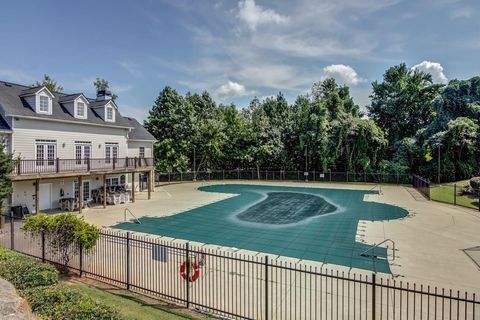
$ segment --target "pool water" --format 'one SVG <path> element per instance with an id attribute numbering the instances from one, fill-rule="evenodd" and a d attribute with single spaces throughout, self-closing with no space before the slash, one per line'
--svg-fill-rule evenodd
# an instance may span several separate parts
<path id="1" fill-rule="evenodd" d="M 379 221 L 404 218 L 408 213 L 405 209 L 390 205 L 365 201 L 363 196 L 377 193 L 377 191 L 255 185 L 218 184 L 198 188 L 204 192 L 211 192 L 235 194 L 233 197 L 166 217 L 140 217 L 141 225 L 129 222 L 121 223 L 113 227 L 117 228 L 206 243 L 310 260 L 381 272 L 390 273 L 390 268 L 386 257 L 387 253 L 385 248 L 375 248 L 374 253 L 378 258 L 361 256 L 360 254 L 372 246 L 355 241 L 359 220 Z"/>

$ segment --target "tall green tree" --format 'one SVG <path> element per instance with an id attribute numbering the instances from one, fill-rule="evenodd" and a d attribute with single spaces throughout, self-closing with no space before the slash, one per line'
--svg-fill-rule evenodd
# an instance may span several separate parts
<path id="1" fill-rule="evenodd" d="M 383 82 L 373 81 L 372 86 L 371 104 L 368 108 L 368 114 L 387 134 L 389 145 L 390 155 L 393 155 L 397 143 L 405 138 L 414 137 L 417 131 L 428 125 L 432 120 L 435 114 L 433 111 L 433 102 L 439 95 L 441 89 L 441 85 L 433 84 L 431 75 L 425 73 L 417 70 L 411 70 L 404 64 L 400 64 L 392 67 L 387 70 L 383 76 Z"/>
<path id="2" fill-rule="evenodd" d="M 175 90 L 167 86 L 160 93 L 148 115 L 147 119 L 144 124 L 146 129 L 158 140 L 154 145 L 154 153 L 156 160 L 156 169 L 160 171 L 183 171 L 190 168 L 190 157 L 193 152 L 192 146 L 195 133 L 194 127 L 195 123 L 193 108 L 192 104 L 190 103 Z"/>
<path id="3" fill-rule="evenodd" d="M 63 91 L 63 87 L 59 84 L 52 78 L 49 75 L 45 74 L 44 73 L 44 77 L 42 81 L 40 82 L 38 81 L 34 84 L 31 86 L 45 86 L 49 91 L 53 93 L 57 92 L 61 92 Z"/>
<path id="4" fill-rule="evenodd" d="M 12 171 L 14 166 L 14 162 L 12 158 L 12 154 L 7 151 L 5 144 L 5 142 L 0 140 L 0 208 L 3 208 L 4 202 L 10 195 L 12 191 L 11 180 L 9 175 Z"/>

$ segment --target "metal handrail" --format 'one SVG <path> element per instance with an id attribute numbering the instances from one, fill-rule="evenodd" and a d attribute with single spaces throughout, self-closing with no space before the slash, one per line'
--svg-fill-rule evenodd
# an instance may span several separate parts
<path id="1" fill-rule="evenodd" d="M 131 213 L 130 214 L 134 219 L 135 223 L 140 224 L 141 224 L 141 223 L 137 217 L 133 214 L 129 208 L 125 208 L 124 211 L 124 220 L 126 223 L 127 219 L 127 212 Z"/>
<path id="2" fill-rule="evenodd" d="M 396 260 L 395 259 L 395 250 L 396 252 L 395 246 L 395 242 L 391 239 L 386 239 L 381 242 L 377 244 L 373 244 L 375 245 L 362 252 L 358 255 L 365 256 L 370 256 L 366 254 L 366 253 L 380 246 L 380 245 L 389 241 L 392 243 L 393 255 L 392 261 Z M 388 251 L 387 253 L 387 260 L 388 258 Z M 371 256 L 374 257 L 374 255 Z M 388 245 L 387 248 L 388 250 Z"/>

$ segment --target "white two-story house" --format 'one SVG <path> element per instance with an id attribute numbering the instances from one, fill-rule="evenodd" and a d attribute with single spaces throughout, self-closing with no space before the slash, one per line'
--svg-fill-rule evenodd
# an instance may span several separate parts
<path id="1" fill-rule="evenodd" d="M 135 201 L 135 191 L 148 190 L 148 199 L 153 189 L 153 138 L 144 127 L 133 118 L 123 117 L 108 91 L 98 91 L 96 99 L 89 99 L 83 93 L 67 94 L 50 92 L 46 87 L 31 87 L 0 81 L 0 134 L 5 142 L 5 148 L 14 155 L 15 167 L 11 174 L 13 190 L 10 205 L 27 207 L 32 212 L 58 208 L 63 198 L 78 199 L 80 212 L 84 203 L 91 200 L 93 190 L 106 190 L 109 185 L 125 185 L 130 191 L 131 201 Z M 105 196 L 102 204 L 106 205 Z"/>

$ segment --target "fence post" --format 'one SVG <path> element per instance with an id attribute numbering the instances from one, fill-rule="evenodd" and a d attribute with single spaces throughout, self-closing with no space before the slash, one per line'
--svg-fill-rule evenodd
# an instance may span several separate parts
<path id="1" fill-rule="evenodd" d="M 269 315 L 268 312 L 269 307 L 268 304 L 269 297 L 268 292 L 268 255 L 266 255 L 265 258 L 265 297 L 265 319 L 268 320 Z"/>
<path id="2" fill-rule="evenodd" d="M 240 180 L 240 170 L 241 169 L 237 168 L 237 180 Z"/>
<path id="3" fill-rule="evenodd" d="M 457 202 L 456 204 L 457 196 L 456 187 L 457 187 L 455 183 L 454 186 L 454 204 L 456 207 Z"/>
<path id="4" fill-rule="evenodd" d="M 126 289 L 129 290 L 130 290 L 130 237 L 130 232 L 127 232 L 126 245 Z"/>
<path id="5" fill-rule="evenodd" d="M 222 170 L 222 180 L 225 180 L 225 170 Z"/>
<path id="6" fill-rule="evenodd" d="M 346 175 L 346 181 L 348 184 L 349 180 L 348 177 L 349 179 L 348 174 L 349 174 L 347 170 Z"/>
<path id="7" fill-rule="evenodd" d="M 328 169 L 329 173 L 329 180 L 331 183 L 332 180 L 331 169 Z"/>
<path id="8" fill-rule="evenodd" d="M 297 180 L 300 180 L 300 172 L 301 171 L 297 170 Z"/>
<path id="9" fill-rule="evenodd" d="M 42 262 L 45 263 L 45 233 L 43 230 L 41 233 L 41 238 L 42 254 Z"/>
<path id="10" fill-rule="evenodd" d="M 186 255 L 185 263 L 186 265 L 186 308 L 188 309 L 190 305 L 190 294 L 189 290 L 190 276 L 190 270 L 189 251 L 189 243 L 187 242 L 185 246 L 186 250 L 185 249 Z"/>
<path id="11" fill-rule="evenodd" d="M 371 298 L 372 304 L 372 320 L 375 320 L 376 318 L 376 275 L 374 272 L 372 275 L 372 300 Z"/>
<path id="12" fill-rule="evenodd" d="M 397 186 L 399 183 L 399 174 L 397 171 Z"/>
<path id="13" fill-rule="evenodd" d="M 59 173 L 59 159 L 57 156 L 56 161 L 56 173 Z"/>
<path id="14" fill-rule="evenodd" d="M 11 242 L 10 246 L 11 250 L 14 250 L 14 228 L 15 228 L 14 224 L 14 220 L 13 211 L 10 211 L 10 230 Z"/>
<path id="15" fill-rule="evenodd" d="M 83 246 L 80 242 L 79 249 L 79 269 L 80 277 L 82 277 L 83 273 Z"/>
<path id="16" fill-rule="evenodd" d="M 313 181 L 315 181 L 315 174 L 316 176 L 315 170 L 313 170 Z"/>

